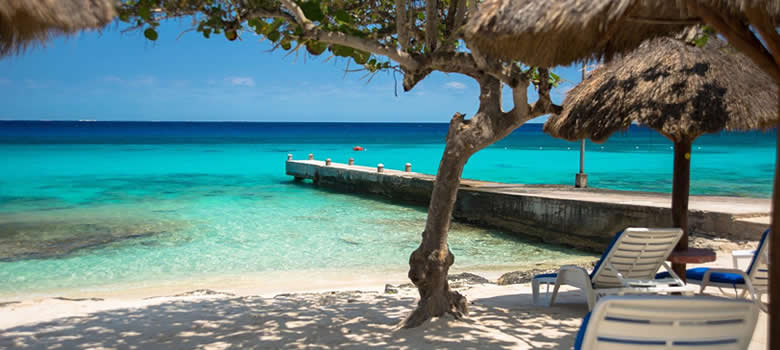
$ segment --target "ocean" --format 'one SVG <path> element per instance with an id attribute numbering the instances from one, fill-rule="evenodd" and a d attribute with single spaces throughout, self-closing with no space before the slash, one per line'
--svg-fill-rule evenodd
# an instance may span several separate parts
<path id="1" fill-rule="evenodd" d="M 98 290 L 121 284 L 148 285 L 179 279 L 197 280 L 226 275 L 242 276 L 273 271 L 294 273 L 313 269 L 363 271 L 367 274 L 406 270 L 410 252 L 418 246 L 427 208 L 395 204 L 378 198 L 332 192 L 294 181 L 283 173 L 287 153 L 304 160 L 310 152 L 317 158 L 345 163 L 352 156 L 356 164 L 401 169 L 408 161 L 416 172 L 435 174 L 443 148 L 447 124 L 339 123 L 149 122 L 76 122 L 0 121 L 0 299 L 49 294 L 56 290 Z M 692 154 L 691 193 L 768 198 L 771 194 L 775 151 L 775 131 L 705 135 L 695 141 Z M 542 132 L 540 124 L 527 124 L 503 140 L 473 156 L 464 170 L 464 178 L 528 184 L 572 184 L 579 167 L 579 144 L 552 138 Z M 650 129 L 634 126 L 603 144 L 586 143 L 585 168 L 591 187 L 638 191 L 671 192 L 673 144 Z M 544 244 L 502 232 L 455 223 L 449 239 L 459 268 L 520 268 L 542 263 L 562 263 L 591 256 L 585 253 Z M 358 145 L 365 149 L 361 153 L 351 150 Z"/>

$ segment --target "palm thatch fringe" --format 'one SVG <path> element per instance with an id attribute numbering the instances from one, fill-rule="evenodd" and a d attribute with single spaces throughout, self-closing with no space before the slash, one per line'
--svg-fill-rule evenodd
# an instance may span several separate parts
<path id="1" fill-rule="evenodd" d="M 753 130 L 773 127 L 777 121 L 778 87 L 772 78 L 762 71 L 748 58 L 725 45 L 722 41 L 713 38 L 703 49 L 672 38 L 659 38 L 645 42 L 636 50 L 598 68 L 587 78 L 568 93 L 561 113 L 550 117 L 543 128 L 553 136 L 571 140 L 589 138 L 596 142 L 603 142 L 614 132 L 627 129 L 632 123 L 646 124 L 675 142 L 684 137 L 692 140 L 701 134 L 717 132 L 721 130 Z"/>
<path id="2" fill-rule="evenodd" d="M 32 44 L 46 42 L 52 35 L 65 34 L 70 34 L 80 30 L 100 28 L 111 22 L 116 14 L 115 7 L 116 3 L 112 0 L 2 0 L 0 4 L 0 57 L 13 53 L 19 53 Z"/>
<path id="3" fill-rule="evenodd" d="M 692 25 L 701 23 L 701 19 L 689 12 L 684 0 L 486 0 L 481 6 L 478 13 L 469 20 L 464 30 L 466 41 L 470 48 L 506 59 L 517 59 L 528 65 L 548 67 L 563 65 L 585 60 L 608 60 L 618 54 L 631 52 L 645 40 L 672 34 Z M 698 0 L 714 7 L 730 10 L 737 17 L 745 8 L 757 6 L 780 19 L 780 1 L 740 0 Z"/>

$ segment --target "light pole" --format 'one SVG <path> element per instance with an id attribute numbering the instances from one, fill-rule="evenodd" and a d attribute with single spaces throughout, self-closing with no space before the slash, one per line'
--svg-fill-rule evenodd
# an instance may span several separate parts
<path id="1" fill-rule="evenodd" d="M 587 175 L 584 170 L 584 163 L 585 143 L 585 139 L 580 139 L 580 148 L 579 173 L 576 174 L 575 183 L 575 188 L 583 188 L 587 187 Z M 582 80 L 585 80 L 586 65 L 583 61 L 582 72 Z"/>

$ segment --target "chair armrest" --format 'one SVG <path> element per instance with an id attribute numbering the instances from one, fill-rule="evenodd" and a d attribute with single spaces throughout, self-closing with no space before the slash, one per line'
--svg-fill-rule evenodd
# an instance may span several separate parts
<path id="1" fill-rule="evenodd" d="M 583 268 L 579 266 L 573 265 L 564 265 L 560 267 L 556 283 L 559 284 L 566 284 L 575 286 L 581 288 L 585 289 L 589 289 L 592 287 L 592 283 L 589 272 Z"/>
<path id="2" fill-rule="evenodd" d="M 744 279 L 746 288 L 750 293 L 752 298 L 754 301 L 758 300 L 756 297 L 755 290 L 752 284 L 750 277 L 743 271 L 738 269 L 720 268 L 709 268 L 704 274 L 702 280 L 702 286 L 701 291 L 705 290 L 704 289 L 710 281 L 710 275 L 713 273 L 727 273 L 738 274 Z"/>
<path id="3" fill-rule="evenodd" d="M 737 269 L 740 269 L 738 261 L 741 259 L 752 259 L 755 253 L 755 250 L 735 250 L 731 252 L 733 267 Z"/>
<path id="4" fill-rule="evenodd" d="M 752 258 L 755 253 L 755 249 L 751 250 L 735 250 L 731 252 L 731 256 L 738 258 Z"/>
<path id="5" fill-rule="evenodd" d="M 579 266 L 575 265 L 562 265 L 559 270 L 562 272 L 566 271 L 567 272 L 584 273 L 585 275 L 589 275 L 589 272 L 583 268 Z"/>

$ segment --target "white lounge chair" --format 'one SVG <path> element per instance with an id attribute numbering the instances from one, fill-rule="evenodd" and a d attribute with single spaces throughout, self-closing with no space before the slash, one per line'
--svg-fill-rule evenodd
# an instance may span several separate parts
<path id="1" fill-rule="evenodd" d="M 762 295 L 768 292 L 768 264 L 770 231 L 767 229 L 762 236 L 757 249 L 749 256 L 753 258 L 746 271 L 738 268 L 737 261 L 740 257 L 744 257 L 748 251 L 739 251 L 733 256 L 735 268 L 724 268 L 702 267 L 690 269 L 686 270 L 686 278 L 689 283 L 701 285 L 699 293 L 703 293 L 706 288 L 710 286 L 721 288 L 733 288 L 738 297 L 744 298 L 748 292 L 751 295 L 752 299 L 757 302 L 762 309 L 767 310 L 766 306 L 761 301 Z M 670 276 L 666 273 L 659 273 L 656 278 L 666 278 Z M 741 289 L 741 293 L 736 291 Z"/>
<path id="2" fill-rule="evenodd" d="M 562 266 L 557 273 L 537 275 L 532 281 L 532 288 L 534 303 L 538 303 L 540 284 L 546 284 L 549 293 L 549 284 L 554 284 L 554 289 L 550 299 L 550 304 L 554 303 L 560 286 L 565 284 L 580 288 L 585 292 L 589 309 L 593 309 L 597 296 L 605 294 L 652 293 L 674 292 L 685 293 L 693 292 L 671 269 L 665 260 L 676 245 L 682 235 L 682 230 L 678 228 L 627 228 L 615 236 L 590 274 L 583 268 L 571 265 Z M 662 265 L 671 273 L 672 278 L 656 279 L 656 273 Z"/>
<path id="3" fill-rule="evenodd" d="M 716 349 L 743 350 L 748 348 L 755 328 L 759 311 L 757 305 L 748 301 L 705 296 L 608 296 L 600 299 L 593 311 L 586 315 L 575 340 L 574 350 L 647 349 Z"/>

